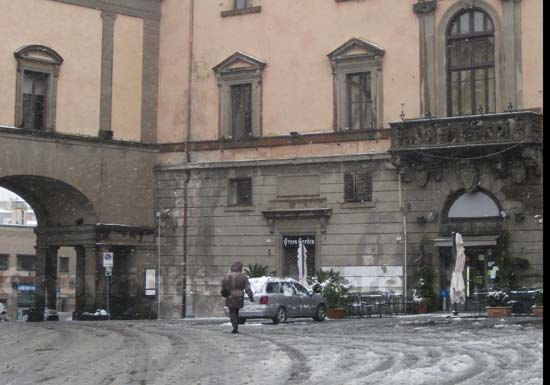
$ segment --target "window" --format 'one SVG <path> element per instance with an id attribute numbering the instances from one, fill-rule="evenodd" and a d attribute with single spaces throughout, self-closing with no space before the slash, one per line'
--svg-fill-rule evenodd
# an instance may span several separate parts
<path id="1" fill-rule="evenodd" d="M 345 202 L 367 202 L 372 201 L 372 178 L 370 174 L 366 173 L 345 173 L 344 176 Z"/>
<path id="2" fill-rule="evenodd" d="M 371 86 L 371 72 L 364 72 L 362 73 L 347 74 L 347 79 L 348 117 L 348 127 L 351 129 L 360 129 L 373 128 L 373 112 Z"/>
<path id="3" fill-rule="evenodd" d="M 0 254 L 0 270 L 8 270 L 9 268 L 9 255 L 5 254 Z"/>
<path id="4" fill-rule="evenodd" d="M 36 257 L 33 255 L 17 255 L 17 270 L 24 271 L 35 271 L 36 269 Z"/>
<path id="5" fill-rule="evenodd" d="M 278 282 L 270 282 L 272 283 L 268 283 L 266 287 L 266 293 L 279 293 L 281 292 L 280 283 Z"/>
<path id="6" fill-rule="evenodd" d="M 461 195 L 453 202 L 448 211 L 447 217 L 450 219 L 479 218 L 492 218 L 499 217 L 501 211 L 493 199 L 488 195 L 480 191 L 476 191 L 471 193 L 465 193 Z"/>
<path id="7" fill-rule="evenodd" d="M 294 286 L 289 282 L 282 282 L 282 293 L 285 295 L 294 295 L 296 294 L 296 290 Z"/>
<path id="8" fill-rule="evenodd" d="M 68 257 L 60 257 L 59 260 L 59 272 L 62 273 L 69 273 L 69 262 L 70 258 Z"/>
<path id="9" fill-rule="evenodd" d="M 221 139 L 232 140 L 243 140 L 261 136 L 261 83 L 262 73 L 266 64 L 258 59 L 240 52 L 237 52 L 213 68 L 217 76 L 219 89 L 219 135 Z"/>
<path id="10" fill-rule="evenodd" d="M 251 178 L 239 178 L 230 180 L 230 188 L 229 193 L 230 201 L 230 205 L 252 205 L 252 182 Z"/>
<path id="11" fill-rule="evenodd" d="M 303 286 L 297 283 L 294 283 L 294 286 L 296 290 L 297 294 L 305 296 L 309 295 L 308 294 L 308 290 Z"/>
<path id="12" fill-rule="evenodd" d="M 334 78 L 334 99 L 335 107 L 334 130 L 339 131 L 370 129 L 382 127 L 382 61 L 385 51 L 379 46 L 361 39 L 351 39 L 328 55 L 332 63 Z"/>
<path id="13" fill-rule="evenodd" d="M 249 8 L 250 6 L 250 0 L 234 0 L 234 9 L 238 10 L 241 9 Z"/>
<path id="14" fill-rule="evenodd" d="M 447 47 L 447 108 L 449 116 L 464 115 L 495 112 L 496 97 L 495 92 L 495 41 L 493 21 L 485 12 L 475 8 L 457 14 L 450 22 L 446 33 Z"/>
<path id="15" fill-rule="evenodd" d="M 57 82 L 60 66 L 63 61 L 60 55 L 50 48 L 39 45 L 29 45 L 18 49 L 14 54 L 17 64 L 16 105 L 15 126 L 20 128 L 52 132 L 55 128 Z"/>
<path id="16" fill-rule="evenodd" d="M 231 86 L 232 122 L 231 129 L 233 138 L 238 140 L 239 139 L 246 138 L 252 136 L 252 98 L 251 100 L 252 92 L 252 84 L 239 84 Z"/>

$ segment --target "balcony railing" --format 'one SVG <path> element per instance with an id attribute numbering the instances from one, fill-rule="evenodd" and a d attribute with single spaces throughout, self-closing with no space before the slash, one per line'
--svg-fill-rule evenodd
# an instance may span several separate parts
<path id="1" fill-rule="evenodd" d="M 390 123 L 392 130 L 392 149 L 407 148 L 431 148 L 468 145 L 491 145 L 523 142 L 532 143 L 542 143 L 542 114 L 530 111 L 516 111 L 512 112 L 444 118 L 406 120 L 401 122 Z"/>

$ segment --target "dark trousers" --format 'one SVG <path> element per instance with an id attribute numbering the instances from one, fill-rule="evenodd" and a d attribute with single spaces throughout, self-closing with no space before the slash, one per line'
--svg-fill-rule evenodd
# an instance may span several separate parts
<path id="1" fill-rule="evenodd" d="M 240 308 L 229 308 L 230 319 L 234 330 L 238 330 L 239 312 Z"/>

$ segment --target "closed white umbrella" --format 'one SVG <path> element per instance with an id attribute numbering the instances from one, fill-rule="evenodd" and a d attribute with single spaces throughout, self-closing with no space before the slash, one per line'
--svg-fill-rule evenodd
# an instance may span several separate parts
<path id="1" fill-rule="evenodd" d="M 453 244 L 455 253 L 455 266 L 452 275 L 450 291 L 450 296 L 451 304 L 465 303 L 465 286 L 463 276 L 462 274 L 466 258 L 465 253 L 464 243 L 462 237 L 460 233 L 454 233 Z M 455 310 L 456 313 L 456 307 Z"/>
<path id="2" fill-rule="evenodd" d="M 307 287 L 307 250 L 303 243 L 303 242 L 300 238 L 299 241 L 297 257 L 298 261 L 297 260 L 298 268 L 298 280 Z"/>

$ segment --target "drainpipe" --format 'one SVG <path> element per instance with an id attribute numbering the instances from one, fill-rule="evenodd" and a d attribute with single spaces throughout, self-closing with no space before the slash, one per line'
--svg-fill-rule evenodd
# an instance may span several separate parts
<path id="1" fill-rule="evenodd" d="M 193 41 L 194 36 L 193 32 L 194 22 L 194 0 L 190 0 L 188 46 L 188 82 L 187 86 L 188 90 L 187 95 L 187 123 L 184 146 L 186 164 L 190 162 L 189 148 L 188 143 L 191 134 L 192 116 L 192 84 L 193 62 Z M 188 185 L 190 176 L 190 172 L 186 170 L 183 189 L 183 273 L 183 284 L 182 307 L 182 318 L 186 317 L 187 297 L 187 246 L 188 242 L 187 235 L 188 213 L 187 207 L 188 205 Z"/>
<path id="2" fill-rule="evenodd" d="M 403 224 L 403 238 L 404 250 L 403 273 L 404 279 L 403 290 L 403 298 L 406 298 L 407 292 L 407 228 L 406 215 L 407 211 L 404 205 L 402 198 L 402 192 L 401 169 L 398 175 L 399 189 L 399 202 L 400 210 L 402 214 Z"/>

